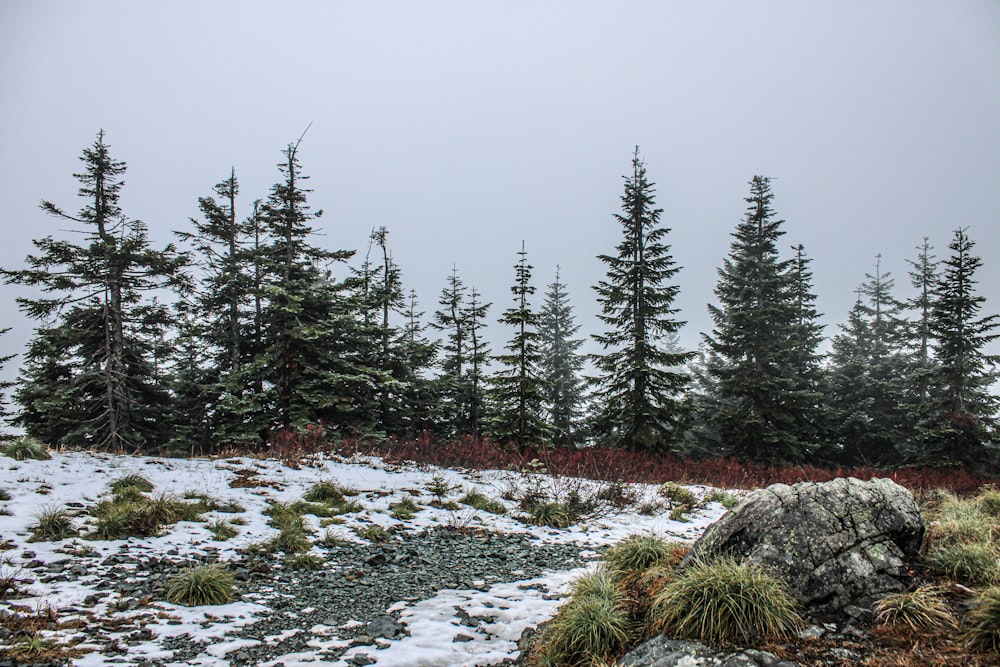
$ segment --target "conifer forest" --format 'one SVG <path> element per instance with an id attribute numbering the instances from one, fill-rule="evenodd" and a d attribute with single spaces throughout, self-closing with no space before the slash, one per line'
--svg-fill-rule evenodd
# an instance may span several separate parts
<path id="1" fill-rule="evenodd" d="M 483 294 L 475 288 L 476 277 L 442 265 L 440 294 L 419 296 L 406 285 L 406 268 L 393 261 L 391 229 L 373 228 L 368 248 L 328 250 L 315 241 L 322 212 L 313 208 L 302 139 L 284 147 L 269 193 L 241 193 L 237 172 L 223 173 L 191 207 L 199 212 L 168 246 L 154 247 L 140 213 L 119 207 L 127 169 L 102 131 L 80 157 L 77 199 L 56 191 L 40 208 L 57 221 L 21 265 L 1 268 L 5 282 L 23 287 L 17 306 L 36 323 L 15 381 L 3 383 L 1 416 L 8 425 L 53 446 L 189 456 L 264 447 L 280 433 L 321 430 L 325 438 L 484 440 L 511 447 L 606 447 L 694 457 L 725 456 L 773 464 L 963 467 L 986 472 L 997 471 L 997 355 L 988 353 L 1000 321 L 977 291 L 978 257 L 972 230 L 959 226 L 948 239 L 912 238 L 908 275 L 896 277 L 876 266 L 857 280 L 856 301 L 829 339 L 818 320 L 808 249 L 799 244 L 778 213 L 781 204 L 767 175 L 748 175 L 744 215 L 732 231 L 729 253 L 719 259 L 709 330 L 696 350 L 681 349 L 678 333 L 685 321 L 676 303 L 684 258 L 672 255 L 669 226 L 638 147 L 622 164 L 621 208 L 606 215 L 619 240 L 598 258 L 605 272 L 587 286 L 567 286 L 557 273 L 550 283 L 533 274 L 530 239 L 519 248 L 507 294 Z M 592 336 L 598 353 L 586 354 L 570 294 L 594 297 L 601 311 Z M 334 278 L 334 266 L 350 270 L 346 277 Z"/>

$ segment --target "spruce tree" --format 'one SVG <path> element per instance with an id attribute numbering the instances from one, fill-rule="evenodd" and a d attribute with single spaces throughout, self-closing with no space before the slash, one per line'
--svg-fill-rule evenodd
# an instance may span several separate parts
<path id="1" fill-rule="evenodd" d="M 312 212 L 307 202 L 307 189 L 298 159 L 301 138 L 284 150 L 284 159 L 278 166 L 283 179 L 273 187 L 260 212 L 267 243 L 261 248 L 264 293 L 266 297 L 262 310 L 262 353 L 255 361 L 263 370 L 267 395 L 265 407 L 273 413 L 274 427 L 281 429 L 298 429 L 321 420 L 338 431 L 365 432 L 374 425 L 374 392 L 381 378 L 370 362 L 371 341 L 359 330 L 354 299 L 349 298 L 350 282 L 337 283 L 324 267 L 330 263 L 347 261 L 355 252 L 346 250 L 326 251 L 310 244 L 314 221 L 323 211 Z"/>
<path id="2" fill-rule="evenodd" d="M 464 393 L 468 398 L 468 415 L 467 430 L 468 434 L 478 437 L 482 435 L 484 421 L 489 418 L 484 409 L 486 402 L 484 397 L 490 356 L 489 342 L 484 335 L 488 312 L 492 304 L 484 301 L 474 285 L 471 289 L 467 306 L 463 308 L 462 313 L 468 342 L 467 369 L 464 379 L 466 389 Z"/>
<path id="3" fill-rule="evenodd" d="M 550 435 L 550 428 L 543 417 L 540 369 L 541 357 L 538 328 L 540 315 L 531 308 L 530 297 L 536 292 L 531 282 L 532 265 L 528 264 L 523 242 L 515 268 L 515 280 L 511 288 L 514 305 L 503 312 L 499 322 L 514 328 L 514 335 L 505 346 L 507 353 L 493 357 L 501 365 L 492 379 L 492 401 L 494 409 L 490 425 L 490 434 L 498 440 L 515 443 L 520 446 L 545 443 Z"/>
<path id="4" fill-rule="evenodd" d="M 7 392 L 16 385 L 15 381 L 3 380 L 0 383 L 0 423 L 6 424 L 13 415 L 9 408 L 8 397 Z M 2 371 L 4 365 L 17 355 L 10 355 L 0 356 L 0 371 Z M 9 332 L 11 330 L 8 326 L 7 328 L 0 329 L 0 336 Z M 3 432 L 0 432 L 0 438 L 4 437 Z"/>
<path id="5" fill-rule="evenodd" d="M 689 353 L 670 352 L 663 347 L 664 338 L 678 331 L 685 323 L 674 318 L 678 311 L 673 305 L 680 287 L 669 283 L 679 270 L 664 240 L 670 229 L 660 226 L 661 209 L 655 206 L 655 184 L 647 179 L 645 166 L 636 147 L 632 160 L 632 174 L 623 178 L 625 182 L 621 213 L 614 216 L 622 231 L 622 239 L 616 247 L 617 254 L 597 256 L 607 267 L 606 278 L 595 286 L 601 308 L 600 321 L 609 328 L 605 333 L 592 336 L 606 352 L 591 356 L 598 375 L 592 380 L 597 410 L 593 422 L 595 434 L 604 443 L 637 449 L 667 451 L 675 448 L 681 437 L 683 418 L 680 396 L 689 379 L 679 368 L 691 357 Z"/>
<path id="6" fill-rule="evenodd" d="M 398 366 L 394 371 L 394 377 L 401 385 L 393 427 L 386 429 L 400 436 L 411 437 L 432 429 L 434 412 L 437 401 L 434 383 L 428 374 L 436 361 L 437 345 L 424 335 L 425 326 L 422 322 L 423 313 L 417 310 L 417 297 L 415 291 L 410 290 L 403 315 L 404 325 L 399 329 L 393 345 L 398 359 Z"/>
<path id="7" fill-rule="evenodd" d="M 559 446 L 572 445 L 577 441 L 583 419 L 583 399 L 585 391 L 582 375 L 585 359 L 579 351 L 584 339 L 575 338 L 581 326 L 576 324 L 566 287 L 562 281 L 557 267 L 555 279 L 548 287 L 539 315 L 540 371 L 542 397 L 548 421 L 552 428 L 552 444 Z"/>
<path id="8" fill-rule="evenodd" d="M 158 342 L 148 335 L 171 321 L 166 308 L 147 295 L 187 284 L 183 269 L 186 260 L 171 244 L 158 251 L 150 246 L 146 225 L 123 215 L 118 205 L 126 165 L 112 158 L 102 130 L 93 145 L 82 152 L 83 171 L 74 175 L 81 184 L 79 194 L 85 204 L 75 216 L 44 200 L 41 209 L 64 223 L 72 223 L 83 236 L 82 244 L 47 236 L 34 241 L 39 254 L 27 256 L 28 269 L 3 271 L 6 282 L 40 287 L 49 297 L 17 299 L 22 310 L 41 323 L 28 347 L 17 399 L 22 408 L 17 420 L 30 434 L 56 445 L 135 451 L 161 446 L 165 434 L 162 425 L 169 397 L 158 379 L 153 355 Z"/>
<path id="9" fill-rule="evenodd" d="M 985 347 L 999 337 L 1000 319 L 997 314 L 979 317 L 986 299 L 975 292 L 975 273 L 982 265 L 982 259 L 972 254 L 974 243 L 965 229 L 956 229 L 950 246 L 951 256 L 946 259 L 933 298 L 929 324 L 934 350 L 939 366 L 933 375 L 930 390 L 931 409 L 928 416 L 920 425 L 929 463 L 943 464 L 959 462 L 978 467 L 996 460 L 996 418 L 999 399 L 989 389 L 998 378 L 997 367 L 1000 356 L 986 353 Z"/>
<path id="10" fill-rule="evenodd" d="M 920 462 L 928 459 L 928 454 L 924 449 L 925 442 L 918 434 L 916 425 L 928 417 L 931 408 L 930 397 L 930 386 L 938 364 L 932 353 L 932 336 L 930 326 L 934 295 L 939 277 L 938 267 L 940 263 L 933 253 L 928 237 L 923 237 L 922 244 L 916 247 L 917 255 L 915 260 L 906 260 L 911 267 L 909 275 L 911 285 L 915 291 L 915 296 L 906 302 L 907 309 L 916 313 L 907 330 L 907 355 L 909 359 L 905 405 L 909 430 L 902 452 L 908 462 Z"/>
<path id="11" fill-rule="evenodd" d="M 724 260 L 715 292 L 720 304 L 708 306 L 715 325 L 711 335 L 704 336 L 712 355 L 709 368 L 717 390 L 707 419 L 711 437 L 724 444 L 728 451 L 740 457 L 770 462 L 802 461 L 814 449 L 817 414 L 814 389 L 803 385 L 797 373 L 807 364 L 810 350 L 815 348 L 809 314 L 807 281 L 797 278 L 796 262 L 780 258 L 777 245 L 784 221 L 775 218 L 772 206 L 773 195 L 768 177 L 756 176 L 751 180 L 746 216 L 737 226 L 729 257 Z"/>
<path id="12" fill-rule="evenodd" d="M 452 436 L 464 431 L 467 424 L 467 399 L 464 382 L 466 366 L 467 336 L 465 310 L 467 289 L 458 274 L 454 266 L 439 297 L 439 309 L 434 313 L 431 326 L 445 335 L 440 344 L 440 372 L 437 378 L 437 393 L 440 399 L 437 421 L 441 435 Z"/>
<path id="13" fill-rule="evenodd" d="M 893 296 L 894 281 L 890 273 L 882 270 L 881 256 L 877 254 L 874 273 L 865 273 L 866 280 L 858 289 L 858 301 L 849 321 L 848 335 L 834 340 L 832 404 L 838 424 L 834 434 L 841 446 L 841 458 L 843 463 L 889 465 L 898 464 L 903 456 L 901 450 L 913 427 L 906 405 L 909 388 L 910 365 L 905 349 L 907 324 L 901 315 L 903 304 Z M 849 364 L 846 370 L 838 368 L 841 363 Z"/>

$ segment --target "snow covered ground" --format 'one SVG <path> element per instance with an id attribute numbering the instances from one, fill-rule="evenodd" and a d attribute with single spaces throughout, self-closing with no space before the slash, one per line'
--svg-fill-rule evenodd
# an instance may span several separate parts
<path id="1" fill-rule="evenodd" d="M 686 516 L 687 522 L 671 520 L 665 507 L 650 515 L 638 513 L 640 502 L 619 510 L 609 505 L 594 517 L 565 529 L 530 526 L 517 519 L 522 512 L 509 500 L 505 516 L 468 509 L 427 508 L 404 522 L 390 516 L 390 505 L 407 496 L 426 506 L 433 498 L 427 487 L 437 477 L 465 490 L 477 489 L 494 500 L 528 483 L 554 487 L 571 483 L 564 479 L 505 471 L 472 472 L 386 464 L 378 459 L 313 458 L 294 469 L 276 461 L 247 458 L 213 459 L 169 459 L 72 452 L 55 454 L 47 461 L 0 459 L 0 488 L 10 499 L 0 502 L 0 578 L 32 579 L 23 585 L 28 597 L 0 600 L 0 609 L 26 610 L 55 609 L 61 622 L 78 620 L 77 626 L 100 625 L 113 640 L 118 623 L 133 635 L 109 654 L 107 644 L 79 635 L 79 627 L 42 632 L 54 642 L 66 642 L 76 635 L 77 649 L 85 652 L 73 664 L 89 666 L 112 664 L 181 664 L 226 665 L 254 643 L 281 642 L 285 633 L 305 634 L 307 648 L 267 662 L 272 665 L 335 665 L 376 664 L 380 666 L 463 666 L 496 664 L 517 655 L 517 642 L 523 630 L 552 617 L 578 570 L 545 572 L 541 577 L 466 590 L 444 589 L 426 600 L 400 600 L 389 609 L 407 627 L 407 636 L 357 645 L 350 624 L 334 627 L 319 624 L 282 631 L 256 641 L 233 636 L 236 631 L 255 622 L 269 611 L 267 599 L 245 599 L 219 606 L 181 607 L 154 598 L 131 602 L 110 585 L 136 565 L 105 565 L 111 555 L 164 554 L 202 559 L 209 553 L 223 562 L 239 560 L 247 547 L 277 536 L 263 512 L 271 501 L 296 502 L 317 481 L 333 481 L 360 491 L 354 498 L 364 509 L 342 516 L 343 522 L 320 530 L 318 516 L 305 516 L 319 536 L 327 529 L 343 540 L 364 543 L 352 529 L 373 524 L 399 532 L 423 531 L 444 526 L 529 535 L 536 544 L 574 544 L 585 550 L 598 550 L 634 534 L 651 534 L 690 542 L 725 511 L 715 502 Z M 81 537 L 54 542 L 30 541 L 31 527 L 43 510 L 70 507 L 85 535 L 94 524 L 86 509 L 110 496 L 109 483 L 128 474 L 141 474 L 154 484 L 156 493 L 201 494 L 240 505 L 242 512 L 223 514 L 208 512 L 206 518 L 242 519 L 238 535 L 226 541 L 216 541 L 204 522 L 181 521 L 154 538 L 102 541 Z M 181 640 L 200 646 L 197 660 L 173 661 L 174 647 Z M 87 567 L 72 576 L 37 576 L 51 563 L 56 573 L 71 572 L 76 558 Z M 654 486 L 631 486 L 637 498 L 660 503 Z M 323 655 L 332 648 L 349 649 L 331 661 Z M 253 486 L 230 486 L 239 478 L 253 480 Z M 477 625 L 460 622 L 471 617 L 486 619 Z M 699 496 L 706 489 L 690 487 Z M 329 562 L 331 568 L 348 566 Z"/>

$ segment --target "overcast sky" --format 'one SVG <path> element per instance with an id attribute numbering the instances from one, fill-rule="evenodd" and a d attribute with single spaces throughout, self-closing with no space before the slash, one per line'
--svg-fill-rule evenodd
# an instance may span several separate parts
<path id="1" fill-rule="evenodd" d="M 276 182 L 282 149 L 312 123 L 299 152 L 315 209 L 322 209 L 320 246 L 364 250 L 372 227 L 384 225 L 407 288 L 416 288 L 425 311 L 432 312 L 452 265 L 493 304 L 493 318 L 509 305 L 515 255 L 524 240 L 540 297 L 559 264 L 585 333 L 597 330 L 593 285 L 604 275 L 596 254 L 611 253 L 621 233 L 614 220 L 634 144 L 641 148 L 678 264 L 684 345 L 691 349 L 712 326 L 705 310 L 754 174 L 772 177 L 775 210 L 786 222 L 785 247 L 802 242 L 814 260 L 815 287 L 829 336 L 837 332 L 878 252 L 896 281 L 896 297 L 911 297 L 906 262 L 925 235 L 944 257 L 954 229 L 967 226 L 985 265 L 978 275 L 989 313 L 1000 311 L 1000 6 L 996 0 L 778 2 L 613 1 L 183 2 L 0 0 L 0 193 L 3 203 L 0 267 L 21 267 L 35 237 L 61 234 L 61 225 L 37 208 L 43 198 L 76 212 L 79 156 L 103 127 L 114 157 L 129 164 L 121 206 L 128 216 L 145 220 L 159 246 L 198 213 L 197 202 L 234 167 L 241 184 L 241 215 Z M 20 352 L 34 325 L 15 310 L 14 298 L 25 289 L 0 285 L 0 318 L 15 330 L 0 338 L 0 354 Z M 503 341 L 509 334 L 493 323 L 490 337 Z"/>

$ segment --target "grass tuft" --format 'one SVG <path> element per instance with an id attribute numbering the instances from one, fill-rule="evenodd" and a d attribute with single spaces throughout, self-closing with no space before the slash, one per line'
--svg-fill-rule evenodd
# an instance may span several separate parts
<path id="1" fill-rule="evenodd" d="M 689 489 L 673 482 L 666 482 L 658 488 L 657 493 L 662 497 L 669 501 L 673 507 L 682 506 L 695 507 L 698 503 L 698 497 Z"/>
<path id="2" fill-rule="evenodd" d="M 500 515 L 506 514 L 508 508 L 501 501 L 489 498 L 477 489 L 472 489 L 465 494 L 459 501 L 461 503 L 478 510 Z"/>
<path id="3" fill-rule="evenodd" d="M 612 573 L 605 567 L 600 567 L 578 580 L 573 587 L 574 597 L 560 609 L 556 617 L 544 630 L 536 656 L 540 665 L 568 665 L 605 663 L 616 657 L 631 639 L 633 627 L 628 615 L 625 597 L 616 584 Z"/>
<path id="4" fill-rule="evenodd" d="M 633 571 L 643 571 L 671 559 L 675 554 L 677 545 L 651 535 L 632 535 L 610 549 L 604 555 L 604 560 L 612 570 L 623 573 Z"/>
<path id="5" fill-rule="evenodd" d="M 212 535 L 214 540 L 221 541 L 226 541 L 236 536 L 239 532 L 236 527 L 226 520 L 214 520 L 205 525 Z"/>
<path id="6" fill-rule="evenodd" d="M 953 543 L 935 543 L 928 551 L 925 557 L 926 564 L 932 572 L 952 579 L 966 585 L 976 586 L 1000 583 L 1000 561 L 996 547 L 988 542 Z"/>
<path id="7" fill-rule="evenodd" d="M 915 631 L 926 631 L 939 632 L 956 627 L 956 622 L 948 607 L 941 589 L 933 586 L 923 586 L 913 591 L 889 595 L 876 602 L 874 609 L 876 623 L 895 625 L 904 625 Z"/>
<path id="8" fill-rule="evenodd" d="M 79 532 L 69 511 L 64 508 L 47 507 L 42 509 L 36 517 L 36 523 L 30 527 L 32 533 L 29 542 L 46 541 L 56 541 L 78 536 Z"/>
<path id="9" fill-rule="evenodd" d="M 967 628 L 963 636 L 963 640 L 968 647 L 986 652 L 1000 653 L 1000 587 L 993 587 L 985 590 L 978 596 L 967 616 Z"/>
<path id="10" fill-rule="evenodd" d="M 416 503 L 411 497 L 407 496 L 400 501 L 390 505 L 391 512 L 391 516 L 398 520 L 408 520 L 413 518 L 417 512 L 421 511 L 423 508 Z"/>
<path id="11" fill-rule="evenodd" d="M 166 588 L 166 597 L 169 602 L 185 606 L 214 605 L 227 603 L 235 599 L 235 580 L 231 572 L 222 565 L 218 564 L 210 564 L 191 567 L 182 571 L 168 580 Z"/>
<path id="12" fill-rule="evenodd" d="M 46 445 L 37 439 L 30 436 L 22 436 L 4 443 L 0 448 L 0 452 L 9 457 L 18 461 L 31 460 L 47 460 L 51 458 Z"/>
<path id="13" fill-rule="evenodd" d="M 381 526 L 377 524 L 372 524 L 361 527 L 354 528 L 354 532 L 361 538 L 371 542 L 379 543 L 388 541 L 389 537 L 389 533 Z"/>
<path id="14" fill-rule="evenodd" d="M 321 557 L 315 554 L 309 553 L 299 553 L 288 557 L 284 561 L 284 565 L 287 569 L 296 570 L 306 570 L 313 571 L 322 569 L 325 564 L 325 560 Z"/>
<path id="15" fill-rule="evenodd" d="M 116 496 L 126 495 L 129 490 L 135 490 L 141 493 L 147 493 L 153 491 L 154 487 L 153 483 L 146 477 L 137 473 L 133 473 L 117 479 L 111 482 L 110 487 L 112 494 Z"/>
<path id="16" fill-rule="evenodd" d="M 781 639 L 789 637 L 802 623 L 796 603 L 788 593 L 786 585 L 760 565 L 728 558 L 721 558 L 710 562 L 696 562 L 679 570 L 673 579 L 667 582 L 653 600 L 650 611 L 650 626 L 655 632 L 714 644 L 735 643 L 754 645 L 766 639 Z"/>
<path id="17" fill-rule="evenodd" d="M 305 501 L 316 503 L 322 503 L 334 505 L 340 505 L 344 503 L 347 496 L 353 496 L 359 494 L 356 490 L 328 480 L 322 480 L 312 485 L 303 496 Z"/>
<path id="18" fill-rule="evenodd" d="M 530 525 L 542 526 L 546 526 L 558 529 L 565 529 L 571 524 L 569 511 L 565 504 L 557 502 L 545 502 L 531 506 L 528 510 L 528 515 L 522 519 Z"/>

